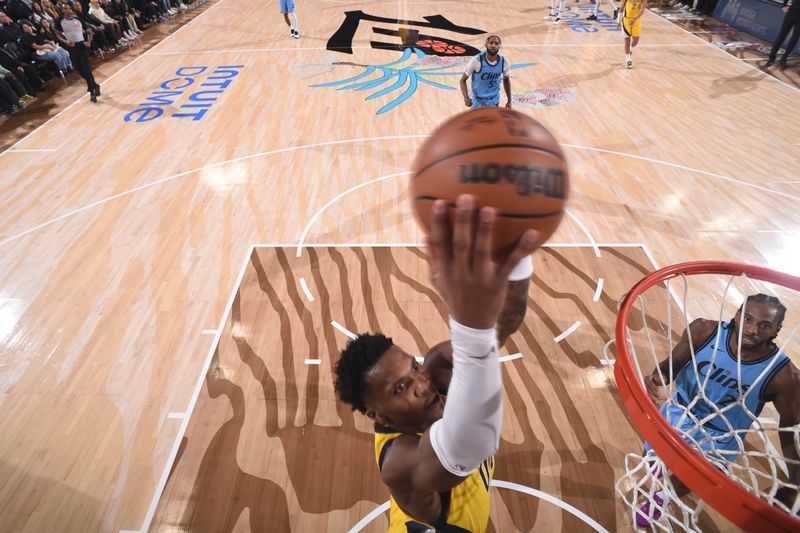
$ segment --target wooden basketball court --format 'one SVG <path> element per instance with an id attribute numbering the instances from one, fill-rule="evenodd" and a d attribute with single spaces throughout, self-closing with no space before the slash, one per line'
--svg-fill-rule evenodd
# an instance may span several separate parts
<path id="1" fill-rule="evenodd" d="M 591 33 L 579 23 L 587 4 L 568 4 L 572 20 L 558 26 L 542 20 L 547 6 L 476 2 L 353 2 L 321 0 L 297 3 L 302 39 L 291 39 L 275 3 L 218 0 L 191 22 L 103 82 L 98 105 L 84 97 L 0 155 L 0 405 L 0 531 L 340 531 L 385 529 L 387 492 L 378 479 L 367 420 L 334 402 L 330 370 L 349 333 L 382 330 L 408 351 L 419 353 L 447 336 L 443 305 L 431 290 L 406 192 L 409 166 L 416 148 L 437 124 L 464 108 L 457 86 L 465 59 L 397 51 L 404 28 L 481 49 L 487 31 L 503 36 L 503 53 L 512 63 L 514 106 L 544 123 L 565 146 L 573 186 L 568 213 L 549 246 L 537 252 L 526 320 L 503 354 L 507 404 L 503 436 L 491 520 L 492 531 L 630 530 L 630 517 L 613 492 L 627 454 L 641 449 L 641 439 L 629 422 L 613 381 L 613 327 L 618 301 L 637 280 L 658 266 L 689 260 L 718 259 L 758 264 L 797 274 L 800 183 L 797 170 L 799 90 L 719 50 L 654 13 L 647 12 L 633 70 L 625 70 L 620 33 L 600 25 Z M 717 316 L 723 281 L 700 287 L 689 302 L 693 316 Z M 784 332 L 796 326 L 799 297 L 781 293 L 789 308 Z M 709 532 L 733 527 L 711 515 L 703 525 Z M 352 54 L 342 51 L 350 34 Z"/>

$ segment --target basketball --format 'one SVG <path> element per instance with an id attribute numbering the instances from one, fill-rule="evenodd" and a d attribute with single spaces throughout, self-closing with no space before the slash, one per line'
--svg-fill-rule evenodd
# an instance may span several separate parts
<path id="1" fill-rule="evenodd" d="M 449 204 L 451 217 L 459 194 L 474 194 L 478 206 L 490 206 L 497 210 L 493 239 L 493 256 L 500 260 L 512 251 L 517 241 L 528 228 L 539 232 L 538 244 L 545 242 L 554 232 L 562 219 L 569 191 L 568 169 L 563 151 L 556 139 L 543 125 L 525 114 L 507 108 L 485 107 L 459 114 L 440 125 L 419 149 L 412 166 L 411 197 L 416 217 L 425 232 L 429 234 L 433 201 L 441 198 Z"/>

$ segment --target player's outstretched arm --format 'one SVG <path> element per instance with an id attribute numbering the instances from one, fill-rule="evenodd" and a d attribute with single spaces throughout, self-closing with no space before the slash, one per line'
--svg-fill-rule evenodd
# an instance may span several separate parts
<path id="1" fill-rule="evenodd" d="M 692 354 L 701 343 L 705 341 L 718 325 L 718 322 L 705 319 L 694 319 L 684 332 L 672 352 L 671 358 L 672 362 L 672 370 L 670 374 L 670 357 L 660 362 L 650 375 L 644 377 L 644 383 L 650 399 L 659 407 L 664 399 L 662 395 L 663 387 L 672 381 L 679 371 L 691 362 Z"/>
<path id="2" fill-rule="evenodd" d="M 477 469 L 481 462 L 496 452 L 499 442 L 502 418 L 502 382 L 497 350 L 495 324 L 504 300 L 506 283 L 510 271 L 523 257 L 533 252 L 537 236 L 532 230 L 523 235 L 514 251 L 502 266 L 493 262 L 491 256 L 491 237 L 495 216 L 494 209 L 484 208 L 476 213 L 473 197 L 462 195 L 458 200 L 454 226 L 451 232 L 445 202 L 437 201 L 433 206 L 432 229 L 427 248 L 432 283 L 448 307 L 451 319 L 453 373 L 443 416 L 419 439 L 412 435 L 397 437 L 384 463 L 382 477 L 400 506 L 417 519 L 434 522 L 441 511 L 441 502 L 437 493 L 452 488 Z"/>

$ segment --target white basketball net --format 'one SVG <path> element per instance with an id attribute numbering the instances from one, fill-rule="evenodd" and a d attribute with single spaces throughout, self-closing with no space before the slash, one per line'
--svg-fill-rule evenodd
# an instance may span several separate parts
<path id="1" fill-rule="evenodd" d="M 777 417 L 771 418 L 762 413 L 760 418 L 747 407 L 745 401 L 750 391 L 760 389 L 756 385 L 770 373 L 786 346 L 791 346 L 799 325 L 787 332 L 786 321 L 778 338 L 779 350 L 749 390 L 742 390 L 741 340 L 743 328 L 738 328 L 737 350 L 738 400 L 721 407 L 707 399 L 706 390 L 711 372 L 699 373 L 693 346 L 698 339 L 690 339 L 692 360 L 688 370 L 694 372 L 700 391 L 694 398 L 686 398 L 686 406 L 674 400 L 674 379 L 665 389 L 667 407 L 680 410 L 677 423 L 673 412 L 673 427 L 680 426 L 676 431 L 692 448 L 750 492 L 788 513 L 797 514 L 800 509 L 800 497 L 795 496 L 790 507 L 775 498 L 782 487 L 799 488 L 788 480 L 787 466 L 798 461 L 786 459 L 781 451 L 779 432 L 791 433 L 795 449 L 800 450 L 800 425 L 787 428 L 778 428 Z M 629 509 L 633 526 L 645 530 L 682 531 L 699 531 L 704 503 L 691 493 L 680 498 L 672 481 L 669 467 L 651 450 L 645 454 L 640 450 L 626 455 L 625 462 L 626 473 L 617 481 L 616 491 Z M 640 380 L 658 368 L 660 362 L 668 357 L 670 374 L 674 376 L 671 353 L 676 342 L 673 336 L 672 312 L 673 304 L 682 310 L 684 329 L 691 322 L 685 307 L 675 300 L 668 281 L 660 286 L 652 287 L 639 298 L 631 313 L 627 330 L 629 351 Z M 666 296 L 666 324 L 649 316 L 645 300 L 652 291 L 658 293 L 656 300 L 663 301 Z M 736 293 L 737 289 L 732 287 L 735 278 L 751 285 L 755 283 L 744 276 L 730 276 L 724 291 L 718 317 L 720 324 L 733 316 L 738 305 L 727 315 L 725 309 L 729 292 Z M 736 431 L 723 415 L 738 406 L 752 418 L 751 427 Z M 735 438 L 739 450 L 735 451 L 716 446 L 719 441 Z M 727 431 L 722 433 L 708 428 L 705 424 L 710 421 L 727 423 Z M 700 402 L 712 412 L 700 419 L 693 408 Z M 673 279 L 673 284 L 680 285 L 678 278 L 683 280 L 683 302 L 687 302 L 688 284 L 687 276 Z M 713 362 L 715 357 L 725 355 L 719 342 L 714 342 Z M 634 332 L 630 326 L 635 313 L 642 322 Z M 725 332 L 717 327 L 717 339 L 725 339 Z M 787 314 L 800 312 L 788 305 Z M 669 381 L 658 369 L 663 384 Z"/>

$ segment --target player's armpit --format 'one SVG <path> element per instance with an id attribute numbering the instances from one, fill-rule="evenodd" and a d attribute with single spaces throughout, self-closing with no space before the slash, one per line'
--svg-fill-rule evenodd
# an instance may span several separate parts
<path id="1" fill-rule="evenodd" d="M 381 474 L 383 482 L 387 485 L 397 501 L 408 514 L 429 523 L 437 519 L 441 511 L 441 502 L 437 493 L 449 490 L 466 479 L 451 473 L 442 466 L 431 444 L 428 430 L 422 436 L 404 435 L 397 438 L 385 457 Z M 431 499 L 428 494 L 437 496 Z"/>

